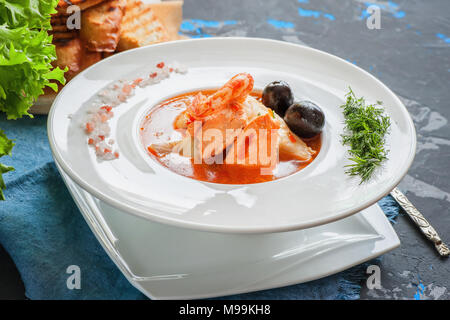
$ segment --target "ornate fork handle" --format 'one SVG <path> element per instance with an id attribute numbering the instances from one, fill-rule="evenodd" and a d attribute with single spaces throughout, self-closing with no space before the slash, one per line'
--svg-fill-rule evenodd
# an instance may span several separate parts
<path id="1" fill-rule="evenodd" d="M 399 189 L 395 188 L 389 193 L 399 204 L 406 212 L 413 221 L 420 229 L 423 234 L 431 241 L 433 242 L 438 252 L 441 256 L 448 257 L 450 254 L 450 249 L 442 241 L 435 229 L 434 229 L 426 219 L 418 210 L 407 198 Z"/>

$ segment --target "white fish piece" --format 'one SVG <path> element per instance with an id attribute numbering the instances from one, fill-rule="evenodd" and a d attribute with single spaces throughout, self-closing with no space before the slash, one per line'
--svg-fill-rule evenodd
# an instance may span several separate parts
<path id="1" fill-rule="evenodd" d="M 316 152 L 309 147 L 308 147 L 304 141 L 292 132 L 290 130 L 284 120 L 277 114 L 273 113 L 276 121 L 278 122 L 280 127 L 279 132 L 280 141 L 279 142 L 279 150 L 280 152 L 302 161 L 309 161 Z M 247 112 L 250 121 L 254 118 L 258 116 L 263 115 L 269 112 L 267 107 L 253 97 L 252 96 L 248 96 L 244 103 L 245 111 Z"/>

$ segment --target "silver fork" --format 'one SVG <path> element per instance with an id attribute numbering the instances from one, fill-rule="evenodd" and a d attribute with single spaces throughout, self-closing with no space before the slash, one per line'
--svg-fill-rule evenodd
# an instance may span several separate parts
<path id="1" fill-rule="evenodd" d="M 421 232 L 425 235 L 427 239 L 433 242 L 438 253 L 443 257 L 448 257 L 450 254 L 450 249 L 442 241 L 440 237 L 437 232 L 426 219 L 418 210 L 407 198 L 399 189 L 395 188 L 389 193 L 405 211 L 415 224 L 420 228 Z"/>

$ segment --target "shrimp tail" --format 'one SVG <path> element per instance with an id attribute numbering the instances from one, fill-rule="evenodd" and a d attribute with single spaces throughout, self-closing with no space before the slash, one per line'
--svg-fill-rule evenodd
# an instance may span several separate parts
<path id="1" fill-rule="evenodd" d="M 247 73 L 239 73 L 230 79 L 224 86 L 208 97 L 200 93 L 196 95 L 190 105 L 188 106 L 187 111 L 195 120 L 200 120 L 231 105 L 240 105 L 246 98 L 253 89 L 254 81 L 253 77 Z"/>

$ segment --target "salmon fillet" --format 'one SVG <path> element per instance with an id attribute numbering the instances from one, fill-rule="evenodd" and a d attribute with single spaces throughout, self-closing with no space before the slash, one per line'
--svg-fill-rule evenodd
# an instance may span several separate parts
<path id="1" fill-rule="evenodd" d="M 224 150 L 234 142 L 236 138 L 246 126 L 248 122 L 248 117 L 242 109 L 226 108 L 222 110 L 204 120 L 202 127 L 201 136 L 199 132 L 193 132 L 192 125 L 190 129 L 193 133 L 193 137 L 198 141 L 202 140 L 201 147 L 201 148 L 196 151 L 201 151 L 202 158 L 205 162 L 217 155 L 222 154 Z"/>
<path id="2" fill-rule="evenodd" d="M 278 163 L 278 155 L 279 135 L 278 133 L 279 125 L 268 112 L 264 115 L 258 116 L 250 122 L 238 136 L 227 152 L 225 160 L 225 164 L 230 165 L 241 166 L 249 169 L 260 168 L 265 168 L 273 170 Z"/>

